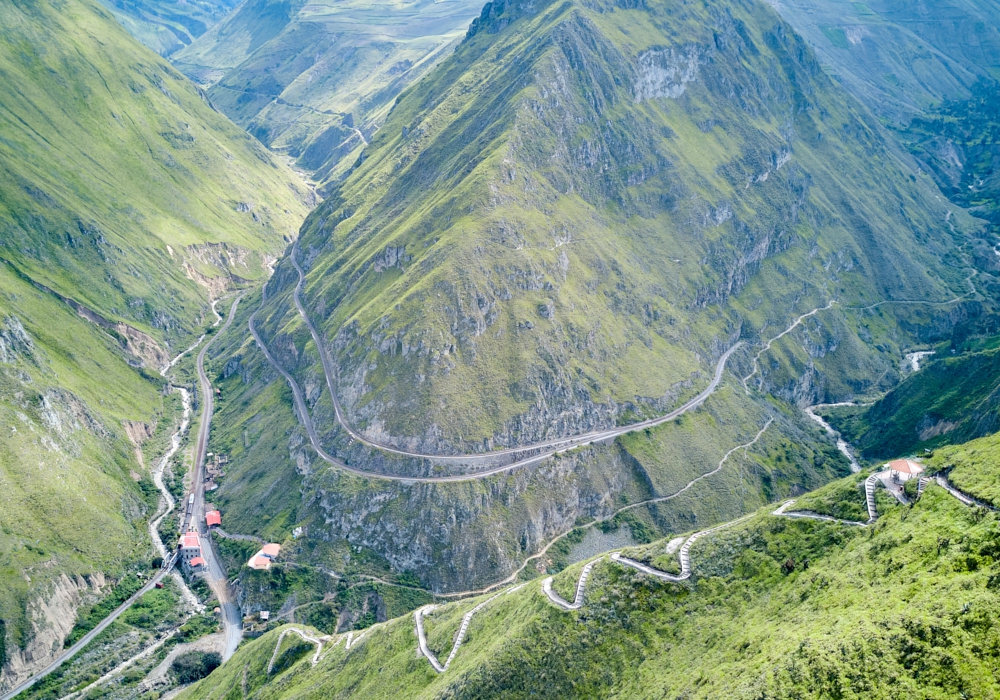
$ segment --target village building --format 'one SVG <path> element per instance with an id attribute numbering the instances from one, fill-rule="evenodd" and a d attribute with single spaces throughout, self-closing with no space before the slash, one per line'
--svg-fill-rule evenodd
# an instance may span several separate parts
<path id="1" fill-rule="evenodd" d="M 198 532 L 190 531 L 181 536 L 178 547 L 180 563 L 192 570 L 201 570 L 207 565 L 202 555 L 202 549 Z"/>
<path id="2" fill-rule="evenodd" d="M 885 468 L 889 470 L 890 478 L 894 481 L 906 481 L 920 476 L 924 470 L 920 464 L 910 459 L 898 459 L 892 461 L 885 465 Z"/>
<path id="3" fill-rule="evenodd" d="M 206 524 L 209 528 L 221 526 L 221 512 L 217 510 L 213 510 L 206 513 Z"/>
<path id="4" fill-rule="evenodd" d="M 257 570 L 269 570 L 272 562 L 277 556 L 281 548 L 279 544 L 273 543 L 266 544 L 248 560 L 247 565 L 249 568 Z"/>

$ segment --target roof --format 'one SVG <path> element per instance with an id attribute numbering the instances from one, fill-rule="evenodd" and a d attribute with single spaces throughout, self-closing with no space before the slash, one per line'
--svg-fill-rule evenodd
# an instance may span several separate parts
<path id="1" fill-rule="evenodd" d="M 273 543 L 269 543 L 264 545 L 261 549 L 259 553 L 267 557 L 272 558 L 277 556 L 281 548 L 280 544 Z"/>
<path id="2" fill-rule="evenodd" d="M 191 531 L 182 535 L 180 544 L 182 548 L 201 548 L 200 540 L 196 532 Z"/>
<path id="3" fill-rule="evenodd" d="M 922 466 L 914 461 L 907 459 L 892 460 L 888 465 L 889 469 L 896 472 L 910 474 L 916 474 L 921 473 L 924 471 Z"/>
<path id="4" fill-rule="evenodd" d="M 261 570 L 268 570 L 271 564 L 270 559 L 258 553 L 251 557 L 247 564 L 249 568 Z"/>
<path id="5" fill-rule="evenodd" d="M 219 510 L 214 510 L 206 513 L 206 522 L 208 526 L 216 526 L 221 525 L 221 514 Z"/>
<path id="6" fill-rule="evenodd" d="M 190 567 L 204 566 L 206 562 L 205 563 L 205 559 L 199 556 L 194 558 L 190 561 Z"/>

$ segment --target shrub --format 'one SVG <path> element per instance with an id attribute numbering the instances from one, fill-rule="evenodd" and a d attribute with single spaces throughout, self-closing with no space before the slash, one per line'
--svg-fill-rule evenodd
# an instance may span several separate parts
<path id="1" fill-rule="evenodd" d="M 179 655 L 172 663 L 170 669 L 172 674 L 180 684 L 188 684 L 205 677 L 221 664 L 222 660 L 220 654 L 213 652 L 192 651 Z"/>

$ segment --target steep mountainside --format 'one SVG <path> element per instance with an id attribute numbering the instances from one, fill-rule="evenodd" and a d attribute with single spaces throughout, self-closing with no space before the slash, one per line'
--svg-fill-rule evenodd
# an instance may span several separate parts
<path id="1" fill-rule="evenodd" d="M 949 100 L 913 120 L 897 132 L 906 146 L 931 174 L 949 199 L 992 224 L 994 234 L 1000 231 L 1000 117 L 1000 83 L 984 82 L 974 86 L 972 97 L 966 100 Z M 995 251 L 987 249 L 979 254 L 989 259 L 994 270 L 1000 269 L 1000 259 Z"/>
<path id="2" fill-rule="evenodd" d="M 410 450 L 440 452 L 483 451 L 623 424 L 662 414 L 708 387 L 723 351 L 742 340 L 703 407 L 669 423 L 587 446 L 513 472 L 457 483 L 411 483 L 350 475 L 317 455 L 284 379 L 250 339 L 230 336 L 214 347 L 213 370 L 222 390 L 212 447 L 234 458 L 215 497 L 235 530 L 281 541 L 302 526 L 308 539 L 295 542 L 295 566 L 318 564 L 337 573 L 374 559 L 438 592 L 484 587 L 523 568 L 546 569 L 556 550 L 531 558 L 578 523 L 605 518 L 610 538 L 655 533 L 717 522 L 779 497 L 809 489 L 849 468 L 828 437 L 793 405 L 840 400 L 895 385 L 903 348 L 944 337 L 979 304 L 968 231 L 976 227 L 893 147 L 876 120 L 826 78 L 803 43 L 765 5 L 663 3 L 637 10 L 608 5 L 489 6 L 457 52 L 403 95 L 356 167 L 306 224 L 294 260 L 306 269 L 303 303 L 333 361 L 332 377 L 349 424 L 369 437 Z M 358 470 L 429 478 L 463 471 L 456 461 L 414 458 L 367 447 L 339 426 L 315 345 L 292 300 L 299 274 L 288 257 L 279 262 L 254 325 L 280 367 L 295 374 L 324 450 Z M 241 326 L 262 302 L 256 296 L 241 306 Z"/>
<path id="3" fill-rule="evenodd" d="M 689 550 L 691 579 L 669 583 L 595 554 L 577 610 L 566 611 L 551 603 L 537 579 L 508 592 L 500 591 L 427 610 L 421 621 L 427 648 L 448 670 L 438 673 L 419 651 L 413 615 L 398 618 L 364 633 L 323 638 L 322 648 L 283 627 L 245 645 L 230 662 L 180 696 L 184 700 L 232 698 L 259 700 L 326 698 L 667 698 L 905 698 L 994 697 L 999 690 L 993 668 L 1000 645 L 997 596 L 1000 525 L 996 512 L 967 506 L 932 482 L 913 505 L 902 505 L 881 490 L 877 491 L 878 521 L 868 525 L 782 517 L 767 510 L 698 539 Z M 953 482 L 984 500 L 996 504 L 1000 474 L 996 466 L 996 437 L 951 452 Z M 834 512 L 865 513 L 861 474 L 834 483 L 795 502 L 805 507 L 823 503 Z M 622 551 L 623 556 L 678 574 L 677 543 L 666 540 Z M 583 562 L 554 576 L 552 590 L 572 602 Z M 322 633 L 297 625 L 300 632 L 315 641 Z M 456 636 L 463 644 L 451 653 Z"/>
<path id="4" fill-rule="evenodd" d="M 167 56 L 190 44 L 220 20 L 238 4 L 238 0 L 101 0 L 104 4 L 112 10 L 119 21 L 137 39 L 160 55 Z"/>
<path id="5" fill-rule="evenodd" d="M 162 60 L 137 44 L 105 9 L 88 0 L 62 3 L 4 4 L 0 9 L 0 72 L 5 88 L 0 103 L 0 256 L 34 281 L 74 300 L 112 322 L 122 321 L 162 343 L 186 342 L 203 318 L 211 318 L 206 297 L 218 295 L 235 281 L 265 278 L 267 265 L 293 235 L 306 210 L 307 189 L 259 144 L 210 107 L 198 90 Z"/>
<path id="6" fill-rule="evenodd" d="M 481 8 L 482 0 L 396 0 L 377 4 L 326 0 L 250 0 L 194 44 L 173 56 L 178 68 L 206 87 L 215 105 L 271 148 L 294 159 L 297 167 L 310 172 L 321 183 L 333 181 L 351 165 L 366 142 L 381 125 L 397 95 L 449 54 Z"/>
<path id="7" fill-rule="evenodd" d="M 859 451 L 864 458 L 877 459 L 899 454 L 911 454 L 945 445 L 959 443 L 996 432 L 1000 426 L 1000 340 L 994 337 L 981 344 L 987 347 L 952 356 L 948 346 L 940 346 L 937 351 L 940 359 L 924 358 L 919 369 L 874 403 L 861 407 L 832 407 L 824 411 L 830 421 Z"/>
<path id="8" fill-rule="evenodd" d="M 750 374 L 752 348 L 803 311 L 838 303 L 812 319 L 824 328 L 780 367 L 810 368 L 808 384 L 764 366 L 764 386 L 804 401 L 852 394 L 881 375 L 903 334 L 932 333 L 932 306 L 884 305 L 872 320 L 861 307 L 893 299 L 947 302 L 970 294 L 962 234 L 949 231 L 948 207 L 927 176 L 919 177 L 869 114 L 830 83 L 804 44 L 766 6 L 683 5 L 666 2 L 635 10 L 606 5 L 489 6 L 454 56 L 403 96 L 350 175 L 306 222 L 298 248 L 307 276 L 303 298 L 340 370 L 335 380 L 347 420 L 372 438 L 422 451 L 488 450 L 630 421 L 629 415 L 659 413 L 711 372 L 716 358 L 741 337 L 748 341 L 736 364 Z M 293 330 L 305 342 L 300 321 L 288 298 L 295 275 L 283 259 L 263 327 L 267 335 Z M 903 318 L 907 326 L 869 342 Z"/>
<path id="9" fill-rule="evenodd" d="M 913 115 L 943 100 L 967 97 L 976 81 L 985 78 L 1000 79 L 1000 4 L 993 0 L 872 0 L 868 2 L 848 2 L 844 0 L 809 0 L 805 2 L 768 0 L 808 42 L 846 88 L 865 103 L 878 115 L 905 122 Z"/>
<path id="10" fill-rule="evenodd" d="M 127 34 L 106 9 L 91 0 L 0 4 L 0 270 L 0 668 L 0 691 L 43 668 L 60 650 L 75 621 L 78 608 L 110 593 L 120 578 L 148 568 L 153 555 L 146 524 L 160 497 L 148 472 L 174 430 L 180 407 L 176 394 L 166 392 L 158 370 L 214 320 L 208 302 L 237 283 L 263 278 L 306 212 L 307 189 L 259 144 L 210 107 L 192 84 Z"/>

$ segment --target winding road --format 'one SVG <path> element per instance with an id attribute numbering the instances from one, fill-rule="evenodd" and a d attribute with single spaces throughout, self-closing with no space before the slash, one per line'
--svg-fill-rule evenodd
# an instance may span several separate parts
<path id="1" fill-rule="evenodd" d="M 430 460 L 440 463 L 463 463 L 467 465 L 481 465 L 476 470 L 453 475 L 430 477 L 418 477 L 387 474 L 351 466 L 327 453 L 321 445 L 301 390 L 296 381 L 277 361 L 259 334 L 255 325 L 256 315 L 267 301 L 266 284 L 263 289 L 261 306 L 250 315 L 249 330 L 266 358 L 285 379 L 291 387 L 297 414 L 306 431 L 314 450 L 323 460 L 340 469 L 363 477 L 412 483 L 437 483 L 460 482 L 481 479 L 539 463 L 571 449 L 608 441 L 631 432 L 657 426 L 675 419 L 704 403 L 716 390 L 721 382 L 729 357 L 742 345 L 739 341 L 724 353 L 717 362 L 712 380 L 703 391 L 679 407 L 663 415 L 637 423 L 487 453 L 475 453 L 458 455 L 434 454 L 404 450 L 371 440 L 351 428 L 344 417 L 334 387 L 332 362 L 325 345 L 302 306 L 300 292 L 305 279 L 304 274 L 296 259 L 294 244 L 290 259 L 298 272 L 299 278 L 293 296 L 297 308 L 308 328 L 320 355 L 327 387 L 334 407 L 337 421 L 353 439 L 375 449 L 407 457 Z M 512 460 L 498 466 L 488 466 L 506 458 Z M 522 456 L 534 452 L 531 456 Z"/>

